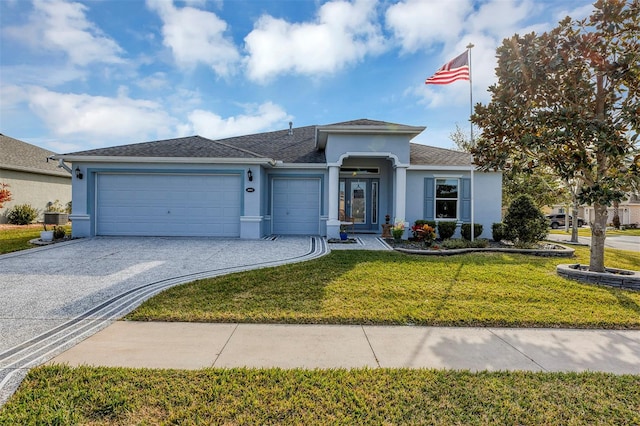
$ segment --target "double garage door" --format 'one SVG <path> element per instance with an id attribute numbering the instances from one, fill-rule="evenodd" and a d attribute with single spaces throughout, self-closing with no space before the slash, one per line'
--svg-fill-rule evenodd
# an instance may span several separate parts
<path id="1" fill-rule="evenodd" d="M 166 236 L 207 236 L 240 237 L 241 198 L 242 192 L 240 175 L 180 174 L 150 174 L 102 173 L 97 175 L 96 202 L 96 235 Z"/>

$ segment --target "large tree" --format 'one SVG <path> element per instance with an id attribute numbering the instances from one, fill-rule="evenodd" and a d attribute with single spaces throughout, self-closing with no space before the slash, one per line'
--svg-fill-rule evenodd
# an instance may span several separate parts
<path id="1" fill-rule="evenodd" d="M 496 70 L 498 82 L 489 88 L 492 98 L 488 105 L 476 105 L 472 121 L 482 129 L 482 137 L 473 152 L 477 163 L 484 169 L 499 168 L 514 170 L 549 168 L 565 182 L 582 182 L 578 195 L 578 201 L 594 206 L 595 216 L 591 224 L 592 232 L 590 270 L 604 272 L 604 246 L 608 206 L 614 201 L 621 199 L 631 180 L 638 178 L 638 132 L 640 125 L 640 0 L 600 0 L 595 3 L 592 15 L 584 20 L 563 19 L 555 29 L 540 35 L 534 33 L 505 39 L 497 50 L 498 66 Z"/>

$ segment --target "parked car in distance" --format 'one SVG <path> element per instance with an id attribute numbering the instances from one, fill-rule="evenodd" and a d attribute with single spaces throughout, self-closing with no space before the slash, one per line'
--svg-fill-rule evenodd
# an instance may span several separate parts
<path id="1" fill-rule="evenodd" d="M 549 221 L 551 229 L 557 229 L 565 226 L 565 214 L 553 214 L 546 216 Z M 582 227 L 584 224 L 584 219 L 579 217 L 578 216 L 577 222 L 578 220 L 578 227 Z M 569 226 L 572 226 L 572 217 L 573 216 L 569 215 Z"/>

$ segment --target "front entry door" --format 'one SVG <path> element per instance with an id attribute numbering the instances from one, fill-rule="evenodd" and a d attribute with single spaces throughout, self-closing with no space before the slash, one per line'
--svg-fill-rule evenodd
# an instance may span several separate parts
<path id="1" fill-rule="evenodd" d="M 353 221 L 355 230 L 366 231 L 377 230 L 379 221 L 378 205 L 379 191 L 379 179 L 367 178 L 352 178 L 348 179 L 340 179 L 340 193 L 339 206 L 340 220 Z"/>

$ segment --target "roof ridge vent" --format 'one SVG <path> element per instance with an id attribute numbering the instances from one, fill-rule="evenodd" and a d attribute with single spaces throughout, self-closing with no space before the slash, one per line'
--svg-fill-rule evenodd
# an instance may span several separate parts
<path id="1" fill-rule="evenodd" d="M 293 130 L 292 125 L 293 127 L 293 122 L 291 121 L 290 120 L 289 125 L 288 135 L 291 136 L 293 135 Z"/>

